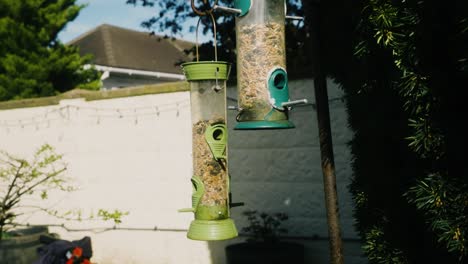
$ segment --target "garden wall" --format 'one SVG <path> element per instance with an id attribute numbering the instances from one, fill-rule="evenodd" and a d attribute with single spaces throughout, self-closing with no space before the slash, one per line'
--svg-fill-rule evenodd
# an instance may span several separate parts
<path id="1" fill-rule="evenodd" d="M 130 213 L 115 230 L 104 231 L 105 227 L 113 229 L 114 224 L 96 221 L 66 222 L 37 213 L 21 220 L 31 224 L 64 224 L 69 229 L 94 229 L 70 232 L 60 227 L 50 227 L 64 239 L 79 239 L 86 235 L 92 238 L 94 254 L 93 260 L 98 263 L 225 263 L 224 248 L 227 244 L 242 241 L 243 237 L 228 241 L 207 243 L 186 239 L 186 231 L 193 217 L 190 213 L 178 213 L 177 209 L 190 207 L 192 187 L 190 181 L 192 166 L 191 149 L 190 100 L 186 82 L 124 89 L 105 92 L 72 92 L 59 97 L 0 103 L 0 144 L 0 148 L 14 154 L 29 155 L 43 143 L 49 143 L 62 153 L 68 164 L 68 174 L 80 189 L 68 194 L 53 193 L 47 205 L 60 210 L 82 208 L 84 217 L 101 208 L 122 210 Z M 290 82 L 291 99 L 307 98 L 311 104 L 295 108 L 290 116 L 297 129 L 269 131 L 237 131 L 232 129 L 235 124 L 235 111 L 229 111 L 229 162 L 233 202 L 244 202 L 245 206 L 231 209 L 239 229 L 246 224 L 241 212 L 248 209 L 287 213 L 290 217 L 286 226 L 289 230 L 287 236 L 306 245 L 308 263 L 328 263 L 328 243 L 317 125 L 312 80 L 299 80 Z M 346 189 L 351 175 L 349 148 L 345 144 L 352 137 L 346 122 L 347 117 L 341 93 L 336 84 L 329 82 L 330 107 L 342 228 L 346 263 L 364 263 L 353 226 L 351 197 Z M 228 105 L 236 105 L 236 91 L 232 87 L 228 91 Z"/>

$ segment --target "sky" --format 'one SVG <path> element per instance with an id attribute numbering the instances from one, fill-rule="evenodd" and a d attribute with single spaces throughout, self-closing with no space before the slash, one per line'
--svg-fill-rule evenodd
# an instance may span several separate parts
<path id="1" fill-rule="evenodd" d="M 147 7 L 135 6 L 126 4 L 126 0 L 77 0 L 75 4 L 87 4 L 86 8 L 82 9 L 78 17 L 73 21 L 68 23 L 65 29 L 58 36 L 63 43 L 66 43 L 86 32 L 104 23 L 134 30 L 148 32 L 150 31 L 140 26 L 141 22 L 159 13 L 156 7 Z M 182 36 L 178 35 L 174 37 L 195 41 L 195 33 L 190 33 L 186 31 Z M 208 36 L 200 36 L 200 41 L 204 43 Z M 159 35 L 169 34 L 169 32 L 154 32 Z M 196 21 L 188 21 L 186 29 L 192 22 L 195 26 Z"/>

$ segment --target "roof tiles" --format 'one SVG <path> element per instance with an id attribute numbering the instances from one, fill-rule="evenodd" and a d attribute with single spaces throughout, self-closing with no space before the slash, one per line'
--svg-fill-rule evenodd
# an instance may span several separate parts
<path id="1" fill-rule="evenodd" d="M 184 53 L 183 49 L 189 49 L 194 46 L 194 43 L 180 40 L 173 40 L 152 34 L 122 28 L 106 24 L 103 24 L 87 32 L 67 44 L 74 45 L 79 47 L 81 55 L 89 54 L 93 54 L 93 63 L 97 65 L 108 66 L 122 68 L 160 72 L 181 74 L 180 63 L 184 62 L 191 61 L 190 57 Z"/>

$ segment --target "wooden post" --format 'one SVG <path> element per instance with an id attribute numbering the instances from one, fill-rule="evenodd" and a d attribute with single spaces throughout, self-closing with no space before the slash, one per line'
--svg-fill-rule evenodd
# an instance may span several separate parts
<path id="1" fill-rule="evenodd" d="M 340 228 L 338 200 L 336 186 L 336 180 L 332 139 L 328 99 L 326 76 L 322 70 L 321 63 L 322 59 L 320 55 L 319 23 L 320 19 L 320 4 L 316 2 L 303 1 L 306 14 L 310 15 L 307 25 L 312 38 L 314 87 L 319 134 L 321 157 L 321 163 L 323 174 L 324 192 L 327 216 L 330 252 L 330 264 L 343 264 L 344 260 L 342 248 L 341 232 Z"/>
<path id="2" fill-rule="evenodd" d="M 321 155 L 321 162 L 323 174 L 324 191 L 327 214 L 328 230 L 330 246 L 330 263 L 335 264 L 343 264 L 344 262 L 342 251 L 342 244 L 339 217 L 339 213 L 338 200 L 336 186 L 336 180 L 333 149 L 331 134 L 328 99 L 326 81 L 325 76 L 314 76 L 314 86 L 316 101 Z"/>

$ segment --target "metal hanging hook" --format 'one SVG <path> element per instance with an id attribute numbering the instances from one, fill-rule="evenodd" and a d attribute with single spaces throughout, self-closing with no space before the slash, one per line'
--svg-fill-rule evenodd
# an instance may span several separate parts
<path id="1" fill-rule="evenodd" d="M 192 9 L 197 15 L 201 16 L 205 16 L 211 14 L 215 9 L 218 3 L 218 0 L 215 0 L 213 6 L 209 6 L 211 7 L 207 10 L 205 11 L 200 11 L 200 10 L 196 8 L 194 0 L 191 0 L 191 5 Z M 208 1 L 207 0 L 203 0 L 203 3 L 205 6 L 208 5 Z"/>

